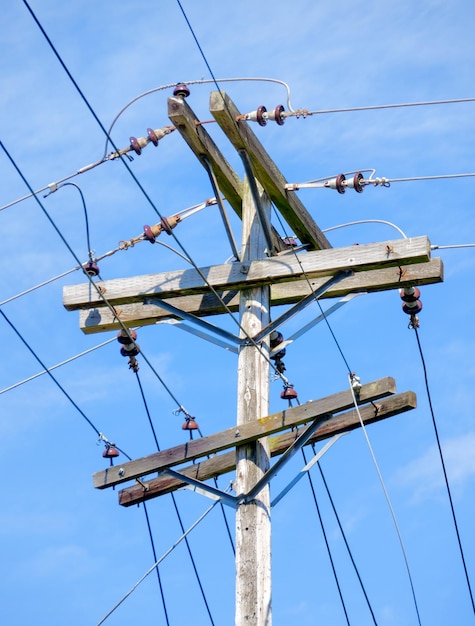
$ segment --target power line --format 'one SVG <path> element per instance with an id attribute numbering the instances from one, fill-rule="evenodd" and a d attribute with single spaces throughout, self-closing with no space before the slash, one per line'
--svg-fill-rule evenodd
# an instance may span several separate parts
<path id="1" fill-rule="evenodd" d="M 215 507 L 219 500 L 216 500 L 186 531 L 183 530 L 182 534 L 175 542 L 154 564 L 135 584 L 121 599 L 97 624 L 96 626 L 101 626 L 114 611 L 126 600 L 154 569 L 160 565 L 163 561 L 188 535 L 211 511 Z"/>
<path id="2" fill-rule="evenodd" d="M 27 349 L 41 366 L 64 395 L 99 437 L 102 435 L 93 423 L 80 408 L 55 377 L 49 370 L 30 345 L 3 311 L 0 307 L 0 314 Z"/>
<path id="3" fill-rule="evenodd" d="M 475 604 L 467 569 L 461 540 L 460 536 L 454 507 L 446 469 L 442 448 L 440 442 L 430 390 L 426 365 L 417 327 L 413 326 L 415 331 L 416 339 L 421 360 L 423 371 L 426 390 L 431 417 L 435 435 L 446 487 L 449 500 L 451 512 L 462 562 L 466 581 L 473 611 L 475 615 Z"/>
<path id="4" fill-rule="evenodd" d="M 329 558 L 331 566 L 338 592 L 346 620 L 348 626 L 350 626 L 350 623 L 341 588 L 330 547 L 324 525 L 317 499 L 313 482 L 310 472 L 307 472 L 309 483 L 320 524 L 325 544 Z M 304 449 L 302 447 L 302 454 L 305 465 L 307 465 L 307 460 Z"/>
<path id="5" fill-rule="evenodd" d="M 419 625 L 421 624 L 418 606 L 406 551 L 396 516 L 386 487 L 368 435 L 367 430 L 361 415 L 358 404 L 354 387 L 352 383 L 353 379 L 351 373 L 349 376 L 349 385 L 353 400 L 354 406 L 360 422 L 361 427 L 381 485 L 394 524 L 405 563 L 414 603 L 415 608 Z"/>
<path id="6" fill-rule="evenodd" d="M 371 614 L 374 625 L 377 626 L 376 619 L 364 585 L 355 561 L 354 559 L 345 534 L 332 497 L 322 469 L 320 461 L 317 462 L 317 463 L 323 483 L 333 511 L 349 556 L 352 563 L 366 601 L 369 610 Z M 313 445 L 312 447 L 315 453 L 315 448 Z"/>
<path id="7" fill-rule="evenodd" d="M 463 98 L 459 99 L 451 99 L 431 101 L 426 101 L 390 104 L 364 106 L 356 107 L 350 107 L 329 109 L 313 110 L 301 109 L 288 113 L 286 111 L 283 115 L 287 117 L 291 116 L 302 117 L 325 114 L 354 112 L 361 111 L 368 111 L 382 109 L 426 106 L 463 103 L 475 102 L 475 98 Z"/>

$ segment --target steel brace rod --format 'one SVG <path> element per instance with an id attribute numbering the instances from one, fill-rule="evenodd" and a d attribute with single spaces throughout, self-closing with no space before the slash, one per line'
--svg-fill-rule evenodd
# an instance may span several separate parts
<path id="1" fill-rule="evenodd" d="M 221 195 L 216 178 L 209 161 L 205 154 L 200 157 L 205 166 L 214 192 L 224 225 L 232 251 L 235 258 L 238 262 L 240 259 L 240 255 L 234 237 L 227 213 L 223 203 Z"/>
<path id="2" fill-rule="evenodd" d="M 247 494 L 241 494 L 235 497 L 239 503 L 247 503 L 254 499 L 259 492 L 273 479 L 287 462 L 303 447 L 318 428 L 329 419 L 333 416 L 330 414 L 325 417 L 319 418 L 313 421 L 305 430 L 283 454 L 274 465 L 270 468 Z"/>
<path id="3" fill-rule="evenodd" d="M 315 300 L 332 286 L 347 277 L 353 274 L 352 270 L 341 270 L 331 277 L 317 289 L 307 296 L 306 296 L 271 323 L 261 330 L 257 335 L 253 337 L 253 341 L 257 343 L 274 330 L 290 319 L 313 301 Z"/>
<path id="4" fill-rule="evenodd" d="M 310 462 L 306 464 L 294 478 L 271 502 L 271 507 L 273 507 L 296 485 L 312 468 L 337 440 L 346 433 L 340 433 L 335 435 L 318 451 Z"/>

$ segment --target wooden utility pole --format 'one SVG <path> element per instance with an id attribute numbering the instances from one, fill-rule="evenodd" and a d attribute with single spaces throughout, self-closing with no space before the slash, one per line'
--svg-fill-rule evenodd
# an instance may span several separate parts
<path id="1" fill-rule="evenodd" d="M 97 472 L 93 478 L 94 487 L 102 489 L 136 480 L 119 492 L 119 504 L 129 506 L 187 486 L 211 498 L 217 498 L 236 509 L 236 626 L 272 626 L 271 582 L 271 513 L 270 482 L 276 470 L 304 445 L 331 438 L 332 442 L 348 431 L 415 408 L 416 402 L 413 392 L 396 395 L 394 379 L 387 378 L 362 385 L 357 396 L 359 411 L 354 411 L 354 395 L 348 390 L 269 415 L 270 362 L 269 357 L 269 333 L 317 297 L 347 297 L 355 294 L 439 282 L 444 278 L 440 259 L 430 259 L 430 241 L 422 237 L 334 249 L 293 191 L 286 190 L 286 181 L 231 100 L 222 92 L 211 94 L 210 111 L 242 159 L 247 178 L 242 180 L 232 169 L 182 96 L 168 99 L 168 116 L 208 173 L 213 184 L 242 219 L 242 249 L 236 263 L 101 282 L 96 294 L 89 283 L 64 288 L 63 303 L 68 310 L 80 310 L 80 326 L 85 334 L 170 320 L 195 324 L 208 333 L 215 332 L 229 343 L 226 347 L 238 354 L 237 389 L 237 423 L 232 428 Z M 271 201 L 306 248 L 297 252 L 280 238 L 270 221 Z M 201 319 L 239 309 L 240 333 L 237 337 Z M 236 474 L 233 495 L 223 492 L 204 481 L 234 470 Z M 272 305 L 293 305 L 270 323 Z M 281 456 L 272 466 L 270 460 L 273 456 Z"/>
<path id="2" fill-rule="evenodd" d="M 253 624 L 257 626 L 270 626 L 272 622 L 271 601 L 271 543 L 270 488 L 268 483 L 252 501 L 239 504 L 236 511 L 236 625 Z M 238 382 L 237 427 L 269 414 L 269 341 L 264 341 L 259 346 L 243 344 L 240 348 L 238 359 Z M 265 437 L 252 443 L 236 447 L 236 493 L 248 493 L 270 467 L 269 439 Z M 242 338 L 255 336 L 270 322 L 270 289 L 268 285 L 240 291 L 240 321 Z M 241 261 L 246 264 L 265 256 L 266 243 L 255 202 L 247 182 L 244 193 L 242 219 L 242 238 Z M 266 220 L 270 215 L 270 202 L 264 192 L 259 198 Z"/>

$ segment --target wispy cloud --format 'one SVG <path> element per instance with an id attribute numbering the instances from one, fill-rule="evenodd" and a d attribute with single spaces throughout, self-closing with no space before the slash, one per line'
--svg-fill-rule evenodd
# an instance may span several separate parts
<path id="1" fill-rule="evenodd" d="M 439 454 L 437 446 L 433 445 L 420 456 L 412 461 L 396 473 L 396 480 L 398 484 L 411 492 L 411 501 L 415 503 L 428 499 L 438 498 L 445 487 L 445 483 Z M 455 488 L 455 493 L 461 495 L 465 488 L 475 477 L 475 431 L 464 435 L 449 439 L 441 443 L 446 469 L 450 486 Z"/>

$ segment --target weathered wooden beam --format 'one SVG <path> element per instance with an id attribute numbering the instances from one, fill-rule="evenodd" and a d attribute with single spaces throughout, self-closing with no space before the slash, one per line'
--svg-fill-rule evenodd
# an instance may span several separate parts
<path id="1" fill-rule="evenodd" d="M 168 117 L 205 168 L 202 157 L 207 156 L 217 180 L 220 189 L 235 212 L 241 219 L 242 213 L 242 181 L 229 164 L 206 130 L 200 123 L 194 112 L 182 97 L 169 97 L 168 102 Z"/>
<path id="2" fill-rule="evenodd" d="M 231 167 L 205 128 L 200 122 L 193 111 L 184 99 L 180 97 L 169 97 L 168 102 L 168 114 L 169 118 L 198 158 L 202 166 L 207 169 L 204 159 L 206 157 L 215 176 L 220 190 L 238 216 L 242 217 L 242 204 L 243 184 L 237 173 Z M 277 252 L 287 248 L 278 232 L 272 227 L 272 236 L 273 251 Z"/>
<path id="3" fill-rule="evenodd" d="M 212 92 L 210 98 L 210 111 L 229 139 L 237 150 L 246 152 L 251 162 L 255 177 L 259 180 L 267 194 L 278 209 L 301 242 L 310 245 L 312 249 L 322 249 L 331 247 L 329 242 L 296 194 L 285 189 L 287 182 L 282 174 L 246 122 L 242 120 L 242 116 L 228 95 L 223 92 Z"/>
<path id="4" fill-rule="evenodd" d="M 374 292 L 405 287 L 405 286 L 433 284 L 443 281 L 443 265 L 440 258 L 435 258 L 426 263 L 404 266 L 401 273 L 399 267 L 394 267 L 358 272 L 334 285 L 321 295 L 319 299 L 340 297 L 357 292 Z M 154 324 L 161 321 L 173 318 L 170 312 L 160 307 L 158 298 L 155 303 L 146 304 L 140 303 L 123 304 L 116 309 L 121 321 L 128 326 L 142 326 Z M 289 283 L 279 283 L 271 285 L 271 306 L 293 304 L 310 293 L 310 289 L 315 290 L 327 279 L 323 278 L 297 281 Z M 212 293 L 188 296 L 170 299 L 170 302 L 183 311 L 201 317 L 227 313 L 220 300 Z M 120 325 L 115 317 L 107 307 L 80 309 L 79 318 L 80 328 L 87 334 L 120 329 Z M 231 312 L 237 311 L 239 306 L 239 291 L 227 291 L 219 294 Z"/>
<path id="5" fill-rule="evenodd" d="M 426 236 L 342 248 L 312 251 L 296 255 L 287 255 L 257 260 L 250 263 L 234 263 L 201 268 L 200 273 L 195 269 L 181 270 L 135 277 L 115 279 L 97 283 L 108 302 L 114 306 L 144 300 L 151 297 L 163 298 L 190 295 L 209 292 L 211 285 L 216 291 L 248 289 L 262 285 L 328 276 L 347 269 L 358 271 L 426 262 L 430 259 L 430 242 Z M 103 298 L 87 284 L 65 286 L 63 292 L 63 303 L 66 309 L 73 310 L 105 305 Z"/>
<path id="6" fill-rule="evenodd" d="M 177 479 L 164 474 L 156 478 L 119 490 L 119 504 L 127 507 L 171 492 L 186 486 L 186 482 Z M 412 392 L 406 392 L 386 398 L 376 404 L 377 412 L 372 404 L 360 408 L 360 413 L 364 424 L 367 425 L 416 408 L 416 395 Z M 213 456 L 204 461 L 180 469 L 180 474 L 202 481 L 222 475 L 235 470 L 236 466 L 235 451 Z M 357 413 L 354 409 L 335 416 L 330 420 L 322 424 L 306 445 L 312 444 L 337 434 L 350 431 L 360 427 L 360 422 Z M 271 456 L 277 456 L 281 454 L 293 443 L 300 433 L 298 428 L 289 432 L 271 437 L 269 441 Z"/>
<path id="7" fill-rule="evenodd" d="M 258 439 L 308 422 L 313 419 L 345 410 L 353 405 L 352 393 L 348 390 L 258 419 L 252 422 L 228 429 L 210 436 L 190 441 L 184 444 L 135 460 L 108 468 L 93 475 L 94 487 L 101 489 L 115 485 L 159 471 L 165 468 L 174 466 L 233 447 L 252 442 Z M 360 393 L 359 402 L 363 404 L 396 393 L 394 378 L 387 377 L 382 379 L 363 385 Z"/>

